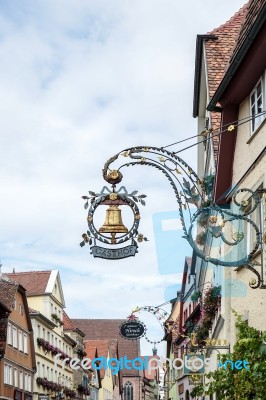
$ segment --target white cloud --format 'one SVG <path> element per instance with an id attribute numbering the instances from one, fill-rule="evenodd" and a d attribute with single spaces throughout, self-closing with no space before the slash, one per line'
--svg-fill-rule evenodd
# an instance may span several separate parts
<path id="1" fill-rule="evenodd" d="M 225 22 L 242 4 L 242 0 L 213 4 L 212 0 L 179 2 L 172 0 L 119 1 L 95 0 L 46 0 L 19 0 L 2 4 L 0 12 L 1 155 L 0 160 L 0 173 L 1 189 L 0 210 L 1 230 L 0 234 L 1 258 L 6 272 L 14 267 L 18 270 L 59 268 L 64 286 L 67 307 L 72 317 L 126 317 L 133 305 L 164 303 L 163 295 L 165 287 L 181 280 L 179 275 L 162 275 L 158 273 L 151 218 L 154 212 L 176 209 L 175 198 L 165 178 L 152 169 L 131 168 L 124 171 L 124 184 L 130 189 L 148 194 L 147 205 L 142 211 L 141 231 L 151 240 L 140 245 L 139 253 L 136 258 L 112 263 L 91 258 L 88 247 L 80 249 L 81 234 L 86 230 L 86 214 L 80 197 L 89 190 L 99 190 L 104 184 L 100 173 L 107 159 L 124 148 L 136 145 L 165 145 L 195 134 L 195 121 L 191 118 L 196 33 L 204 33 Z M 195 150 L 182 155 L 195 168 Z"/>

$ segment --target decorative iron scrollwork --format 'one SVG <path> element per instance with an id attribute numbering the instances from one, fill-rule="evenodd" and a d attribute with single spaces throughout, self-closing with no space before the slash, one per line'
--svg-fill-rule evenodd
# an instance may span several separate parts
<path id="1" fill-rule="evenodd" d="M 144 165 L 156 168 L 165 175 L 174 191 L 177 203 L 184 236 L 198 256 L 206 261 L 217 265 L 233 267 L 247 267 L 259 277 L 260 275 L 252 264 L 253 257 L 262 243 L 261 232 L 251 217 L 260 202 L 260 195 L 250 189 L 240 189 L 235 191 L 231 202 L 238 210 L 224 208 L 216 204 L 212 199 L 214 175 L 210 175 L 200 178 L 186 162 L 174 153 L 162 148 L 150 146 L 139 146 L 123 150 L 108 160 L 105 164 L 103 170 L 103 177 L 112 187 L 112 191 L 105 186 L 99 194 L 93 194 L 88 214 L 89 231 L 85 239 L 91 244 L 94 239 L 110 245 L 122 243 L 130 240 L 135 245 L 137 237 L 141 239 L 142 235 L 138 232 L 139 222 L 137 218 L 139 212 L 136 204 L 136 200 L 143 204 L 145 195 L 136 196 L 136 191 L 129 194 L 123 185 L 118 191 L 115 190 L 116 184 L 121 182 L 123 176 L 121 170 L 126 167 Z M 132 228 L 117 239 L 107 237 L 99 232 L 93 224 L 93 215 L 97 207 L 108 199 L 111 201 L 111 192 L 119 200 L 124 202 L 132 208 L 135 218 Z M 247 255 L 247 232 L 253 232 L 254 241 Z M 224 256 L 213 255 L 210 249 L 216 247 L 223 246 Z M 258 282 L 249 286 L 257 287 L 264 284 L 262 276 Z M 112 164 L 117 163 L 119 158 L 127 159 L 114 168 Z M 189 224 L 185 222 L 184 212 L 189 213 Z M 88 197 L 82 197 L 88 201 Z"/>

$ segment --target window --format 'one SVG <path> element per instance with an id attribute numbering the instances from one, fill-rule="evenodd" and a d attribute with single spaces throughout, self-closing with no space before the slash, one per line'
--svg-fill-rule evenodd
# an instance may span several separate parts
<path id="1" fill-rule="evenodd" d="M 14 386 L 17 387 L 18 387 L 18 372 L 17 368 L 14 368 Z"/>
<path id="2" fill-rule="evenodd" d="M 40 376 L 41 378 L 41 371 L 40 366 L 40 362 L 37 362 L 37 376 Z"/>
<path id="3" fill-rule="evenodd" d="M 28 354 L 28 335 L 24 333 L 23 338 L 24 349 L 24 353 Z"/>
<path id="4" fill-rule="evenodd" d="M 13 347 L 17 347 L 16 348 L 18 347 L 17 340 L 17 328 L 15 327 L 13 327 Z"/>
<path id="5" fill-rule="evenodd" d="M 4 383 L 7 384 L 12 385 L 12 366 L 8 364 L 4 364 Z"/>
<path id="6" fill-rule="evenodd" d="M 23 307 L 23 306 L 20 302 L 19 307 L 19 311 L 22 316 L 23 314 L 23 310 L 24 312 Z"/>
<path id="7" fill-rule="evenodd" d="M 124 384 L 124 400 L 133 400 L 133 386 L 132 382 L 128 381 Z"/>
<path id="8" fill-rule="evenodd" d="M 263 83 L 263 79 L 260 79 L 250 96 L 250 106 L 252 119 L 251 122 L 251 131 L 253 134 L 260 125 L 264 119 L 264 115 L 257 115 L 262 112 L 264 108 L 264 102 Z"/>
<path id="9" fill-rule="evenodd" d="M 20 371 L 20 375 L 19 388 L 22 389 L 24 388 L 23 383 L 23 371 Z"/>
<path id="10" fill-rule="evenodd" d="M 41 334 L 40 325 L 37 326 L 37 330 L 38 338 L 42 337 L 41 336 Z"/>
<path id="11" fill-rule="evenodd" d="M 23 351 L 22 335 L 22 331 L 19 330 L 18 333 L 18 345 L 19 351 Z"/>
<path id="12" fill-rule="evenodd" d="M 28 389 L 27 389 L 30 393 L 32 389 L 31 386 L 32 386 L 31 381 L 31 376 L 32 375 L 28 374 Z"/>
<path id="13" fill-rule="evenodd" d="M 24 375 L 24 389 L 27 391 L 31 391 L 31 378 L 30 374 L 26 373 Z"/>
<path id="14" fill-rule="evenodd" d="M 12 345 L 12 327 L 10 323 L 8 323 L 7 338 L 8 344 Z"/>

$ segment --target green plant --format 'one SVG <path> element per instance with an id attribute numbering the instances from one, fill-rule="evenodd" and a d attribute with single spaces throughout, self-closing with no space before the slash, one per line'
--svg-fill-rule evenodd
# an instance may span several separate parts
<path id="1" fill-rule="evenodd" d="M 213 320 L 220 305 L 221 299 L 221 286 L 214 286 L 204 291 L 204 295 L 201 306 L 201 322 L 197 325 L 195 330 L 197 342 L 198 344 L 202 344 L 209 335 L 209 330 L 211 329 Z"/>
<path id="2" fill-rule="evenodd" d="M 202 295 L 201 291 L 197 290 L 195 290 L 191 296 L 191 301 L 195 302 L 199 300 L 198 299 L 202 297 Z"/>
<path id="3" fill-rule="evenodd" d="M 249 362 L 249 369 L 242 368 L 241 370 L 233 369 L 229 365 L 225 368 L 220 368 L 205 375 L 209 381 L 203 388 L 203 393 L 207 395 L 219 393 L 219 400 L 249 400 L 251 399 L 262 400 L 266 399 L 266 354 L 263 342 L 266 332 L 262 335 L 258 330 L 248 325 L 247 321 L 243 321 L 240 315 L 233 311 L 233 313 L 236 317 L 237 339 L 233 349 L 233 353 L 221 355 L 219 360 L 223 363 L 228 360 L 232 360 L 234 362 L 238 360 L 245 360 Z M 192 392 L 196 395 L 202 390 L 202 385 L 196 385 Z"/>

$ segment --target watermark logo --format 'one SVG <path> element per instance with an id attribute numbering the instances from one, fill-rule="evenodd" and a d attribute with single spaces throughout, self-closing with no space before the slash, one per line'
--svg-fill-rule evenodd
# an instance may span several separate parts
<path id="1" fill-rule="evenodd" d="M 110 369 L 113 375 L 124 369 L 129 370 L 146 370 L 149 372 L 163 368 L 167 365 L 169 369 L 180 370 L 184 369 L 184 373 L 190 374 L 195 373 L 201 374 L 205 372 L 205 367 L 210 367 L 211 358 L 205 358 L 205 356 L 201 354 L 191 354 L 187 354 L 182 358 L 168 359 L 170 358 L 149 357 L 147 356 L 134 358 L 133 360 L 129 359 L 125 356 L 121 358 L 112 358 L 108 359 L 105 357 L 94 358 L 93 360 L 84 357 L 81 361 L 79 358 L 65 358 L 62 362 L 62 367 L 64 370 L 67 363 L 70 369 L 77 370 L 81 368 L 85 370 L 91 369 L 98 370 L 104 369 L 105 370 Z M 234 362 L 228 359 L 225 363 L 218 362 L 218 368 L 222 368 L 226 369 L 228 365 L 233 369 L 248 369 L 249 362 L 245 360 L 238 360 Z M 59 353 L 54 358 L 54 366 L 57 367 L 61 354 Z"/>

